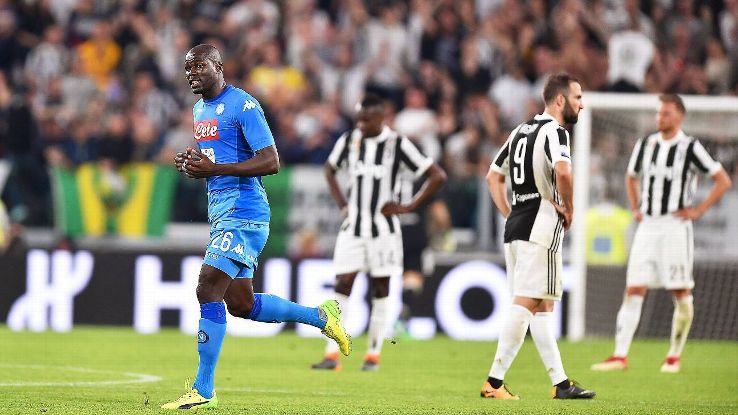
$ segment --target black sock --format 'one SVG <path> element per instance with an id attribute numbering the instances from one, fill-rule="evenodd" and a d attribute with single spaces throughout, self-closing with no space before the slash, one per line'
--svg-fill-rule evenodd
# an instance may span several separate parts
<path id="1" fill-rule="evenodd" d="M 503 385 L 503 380 L 494 378 L 492 377 L 488 377 L 488 381 L 493 388 L 498 389 Z"/>
<path id="2" fill-rule="evenodd" d="M 563 381 L 555 385 L 555 386 L 559 388 L 566 389 L 570 388 L 571 384 L 571 383 L 568 378 Z"/>

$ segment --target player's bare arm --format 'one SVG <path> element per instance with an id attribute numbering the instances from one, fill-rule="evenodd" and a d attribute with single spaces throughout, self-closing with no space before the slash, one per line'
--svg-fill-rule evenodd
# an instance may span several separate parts
<path id="1" fill-rule="evenodd" d="M 279 158 L 276 147 L 273 145 L 256 151 L 254 157 L 238 163 L 218 164 L 213 163 L 209 158 L 199 151 L 195 149 L 188 149 L 188 156 L 183 166 L 185 172 L 189 177 L 196 178 L 204 178 L 214 176 L 225 176 L 252 177 L 269 175 L 277 173 L 280 168 Z"/>
<path id="2" fill-rule="evenodd" d="M 414 211 L 438 191 L 445 182 L 447 178 L 445 171 L 435 163 L 429 167 L 425 173 L 426 179 L 422 186 L 409 204 L 403 205 L 396 202 L 390 202 L 383 205 L 381 213 L 386 216 L 407 213 Z"/>
<path id="3" fill-rule="evenodd" d="M 486 176 L 486 181 L 494 203 L 500 213 L 506 218 L 510 215 L 511 211 L 510 203 L 507 197 L 507 191 L 505 182 L 506 176 L 494 170 L 490 169 Z"/>
<path id="4" fill-rule="evenodd" d="M 692 220 L 697 219 L 703 215 L 705 211 L 721 199 L 725 192 L 732 186 L 732 182 L 725 169 L 721 169 L 712 176 L 714 184 L 709 194 L 698 206 L 681 209 L 674 213 L 675 216 L 687 220 Z"/>
<path id="5" fill-rule="evenodd" d="M 338 207 L 341 211 L 344 217 L 347 215 L 347 201 L 345 196 L 339 185 L 339 184 L 336 178 L 336 170 L 330 163 L 326 162 L 324 166 L 324 174 L 328 184 L 330 192 Z"/>
<path id="6" fill-rule="evenodd" d="M 639 206 L 640 182 L 638 177 L 626 174 L 625 179 L 625 183 L 630 209 L 633 217 L 635 221 L 640 222 L 643 218 L 643 214 L 640 210 Z"/>
<path id="7" fill-rule="evenodd" d="M 573 176 L 571 170 L 571 163 L 560 161 L 555 164 L 554 168 L 556 177 L 556 186 L 564 205 L 560 205 L 554 202 L 554 206 L 558 212 L 564 219 L 564 229 L 568 230 L 571 225 L 573 214 Z"/>

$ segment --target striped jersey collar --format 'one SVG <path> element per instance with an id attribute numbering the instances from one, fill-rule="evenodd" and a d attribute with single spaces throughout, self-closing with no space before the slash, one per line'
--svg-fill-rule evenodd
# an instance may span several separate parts
<path id="1" fill-rule="evenodd" d="M 362 139 L 374 140 L 372 141 L 381 142 L 385 141 L 391 136 L 392 132 L 392 131 L 386 124 L 379 135 L 370 137 L 365 137 Z M 361 137 L 361 132 L 358 128 L 354 130 L 355 134 L 359 137 Z"/>
<path id="2" fill-rule="evenodd" d="M 669 146 L 676 143 L 680 141 L 680 139 L 688 137 L 685 134 L 682 129 L 679 129 L 675 136 L 667 140 L 663 138 L 663 134 L 660 131 L 656 133 L 657 135 L 657 139 L 660 144 Z"/>
<path id="3" fill-rule="evenodd" d="M 535 115 L 534 118 L 536 120 L 552 120 L 558 123 L 558 121 L 551 115 L 544 111 L 543 113 Z"/>

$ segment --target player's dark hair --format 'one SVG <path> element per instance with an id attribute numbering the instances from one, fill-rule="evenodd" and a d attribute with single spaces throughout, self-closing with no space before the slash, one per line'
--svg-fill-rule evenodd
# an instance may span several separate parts
<path id="1" fill-rule="evenodd" d="M 668 94 L 663 94 L 659 96 L 659 100 L 663 103 L 671 103 L 675 105 L 678 111 L 685 115 L 686 109 L 684 103 L 682 99 L 679 95 L 667 93 Z"/>
<path id="2" fill-rule="evenodd" d="M 372 93 L 367 93 L 362 99 L 360 103 L 363 108 L 379 107 L 379 108 L 383 107 L 384 103 L 383 99 L 377 95 Z"/>
<path id="3" fill-rule="evenodd" d="M 549 104 L 553 102 L 557 96 L 561 94 L 567 97 L 569 90 L 570 84 L 574 82 L 581 83 L 575 76 L 563 72 L 557 74 L 551 75 L 546 82 L 543 92 L 543 97 L 545 104 Z"/>

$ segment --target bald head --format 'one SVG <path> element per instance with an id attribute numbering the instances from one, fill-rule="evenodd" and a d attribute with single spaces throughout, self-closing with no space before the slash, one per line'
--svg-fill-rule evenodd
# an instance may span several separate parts
<path id="1" fill-rule="evenodd" d="M 210 60 L 215 63 L 222 65 L 222 59 L 220 53 L 216 47 L 212 45 L 208 44 L 201 44 L 196 46 L 189 50 L 185 57 L 185 61 L 190 60 L 197 58 Z"/>
<path id="2" fill-rule="evenodd" d="M 184 61 L 185 76 L 193 92 L 202 96 L 207 99 L 217 96 L 225 87 L 222 59 L 220 54 L 217 48 L 208 44 L 201 44 L 191 49 L 186 55 Z"/>

